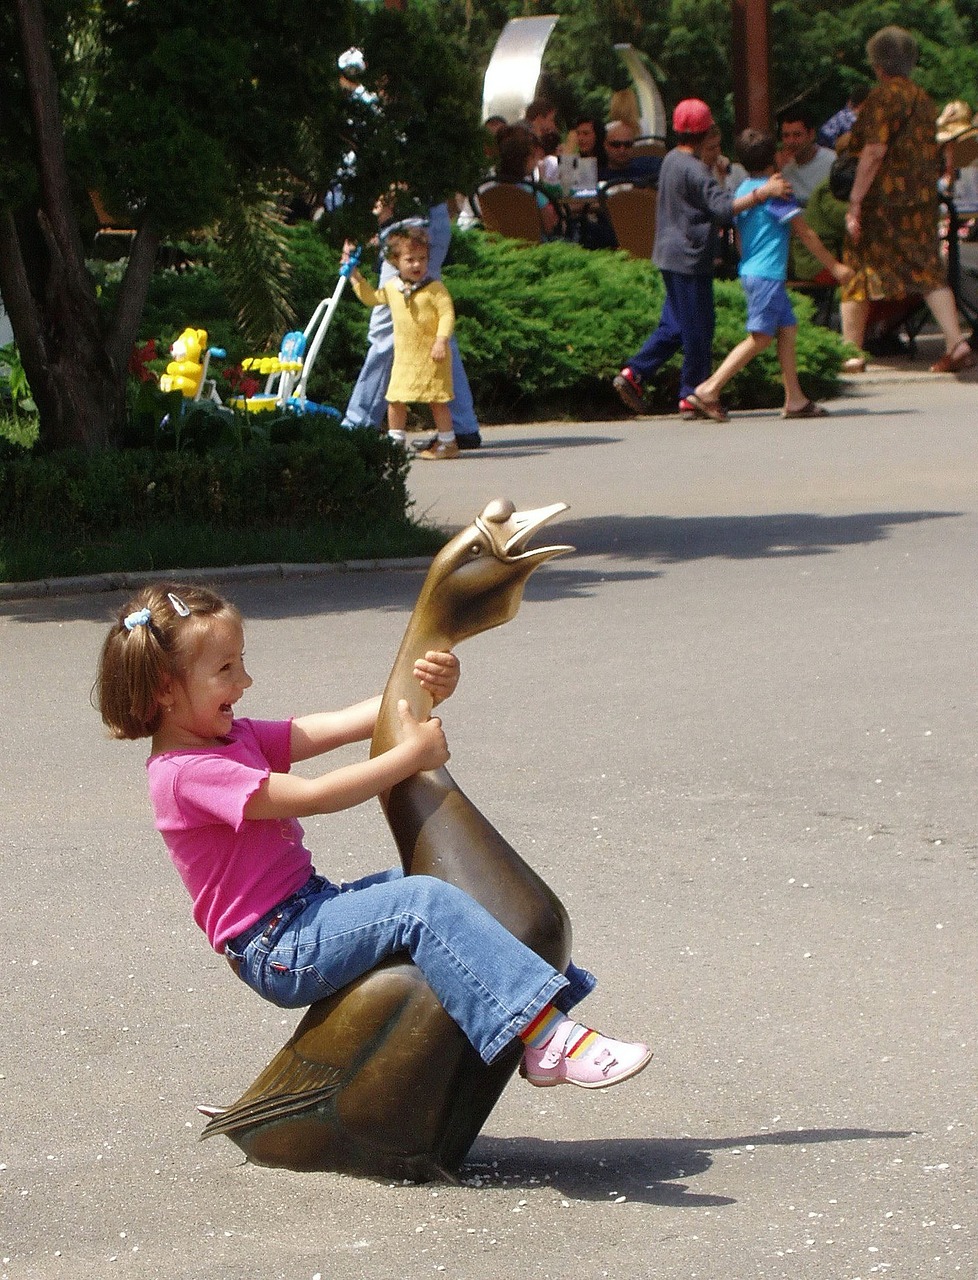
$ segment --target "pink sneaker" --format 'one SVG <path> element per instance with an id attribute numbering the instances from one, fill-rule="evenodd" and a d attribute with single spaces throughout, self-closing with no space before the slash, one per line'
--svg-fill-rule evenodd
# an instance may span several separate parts
<path id="1" fill-rule="evenodd" d="M 645 1043 L 629 1043 L 618 1041 L 566 1019 L 558 1028 L 550 1042 L 542 1048 L 526 1047 L 520 1067 L 520 1074 L 536 1087 L 548 1087 L 565 1083 L 591 1089 L 605 1088 L 630 1078 L 645 1068 L 654 1055 Z M 577 1048 L 578 1056 L 571 1056 Z"/>

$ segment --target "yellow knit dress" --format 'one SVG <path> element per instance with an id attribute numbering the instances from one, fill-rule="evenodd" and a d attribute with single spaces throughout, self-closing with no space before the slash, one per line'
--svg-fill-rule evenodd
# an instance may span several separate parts
<path id="1" fill-rule="evenodd" d="M 440 362 L 431 358 L 431 348 L 436 337 L 451 338 L 454 328 L 454 309 L 449 292 L 440 281 L 430 280 L 412 288 L 397 276 L 377 290 L 360 277 L 351 276 L 351 283 L 359 300 L 369 307 L 384 305 L 390 306 L 393 328 L 393 365 L 390 382 L 385 395 L 387 401 L 397 403 L 447 403 L 454 399 L 450 355 Z"/>

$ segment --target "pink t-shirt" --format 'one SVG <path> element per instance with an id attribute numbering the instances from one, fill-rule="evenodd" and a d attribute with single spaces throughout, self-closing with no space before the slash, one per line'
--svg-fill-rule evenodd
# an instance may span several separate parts
<path id="1" fill-rule="evenodd" d="M 301 887 L 314 872 L 311 856 L 303 846 L 304 831 L 297 820 L 248 820 L 243 816 L 246 804 L 271 772 L 286 773 L 290 770 L 291 721 L 276 722 L 235 719 L 225 746 L 164 752 L 147 760 L 149 792 L 157 827 L 193 900 L 193 917 L 216 951 Z"/>

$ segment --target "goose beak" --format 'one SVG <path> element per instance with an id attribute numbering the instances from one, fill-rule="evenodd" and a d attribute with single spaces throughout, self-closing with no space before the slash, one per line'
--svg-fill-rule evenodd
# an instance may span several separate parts
<path id="1" fill-rule="evenodd" d="M 489 541 L 497 558 L 511 563 L 532 561 L 534 565 L 574 550 L 571 545 L 556 545 L 540 548 L 528 549 L 527 544 L 537 530 L 553 518 L 568 509 L 568 504 L 561 502 L 529 511 L 516 511 L 511 501 L 497 499 L 489 504 L 475 522 Z"/>

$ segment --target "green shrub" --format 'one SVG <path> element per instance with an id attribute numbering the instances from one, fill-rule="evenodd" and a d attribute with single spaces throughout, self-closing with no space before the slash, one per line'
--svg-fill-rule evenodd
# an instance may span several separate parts
<path id="1" fill-rule="evenodd" d="M 75 449 L 37 455 L 8 446 L 0 450 L 0 531 L 18 536 L 31 531 L 57 531 L 66 538 L 173 520 L 219 524 L 229 528 L 300 526 L 306 522 L 336 526 L 355 521 L 365 513 L 378 520 L 404 519 L 408 503 L 406 476 L 409 464 L 404 451 L 373 430 L 348 431 L 320 416 L 302 418 L 294 415 L 270 425 L 270 439 L 250 441 L 245 448 L 214 448 L 202 453 L 188 450 L 163 451 L 146 447 L 87 453 Z"/>
<path id="2" fill-rule="evenodd" d="M 620 252 L 588 251 L 567 243 L 528 246 L 470 231 L 453 239 L 453 264 L 444 273 L 459 316 L 459 344 L 479 411 L 485 418 L 547 416 L 563 411 L 580 417 L 621 411 L 609 386 L 612 377 L 655 327 L 665 297 L 660 272 L 649 262 L 635 260 Z M 844 352 L 840 336 L 810 323 L 812 303 L 796 295 L 799 371 L 808 394 L 820 397 L 834 392 Z M 769 407 L 784 400 L 774 345 L 730 383 L 723 398 L 733 407 Z M 717 321 L 713 347 L 715 365 L 745 336 L 746 304 L 740 283 L 719 281 L 715 285 Z M 650 406 L 664 412 L 676 408 L 681 353 L 671 359 L 648 389 Z"/>
<path id="3" fill-rule="evenodd" d="M 38 438 L 38 414 L 16 345 L 11 343 L 0 348 L 0 439 L 11 441 L 25 448 L 31 448 Z"/>
<path id="4" fill-rule="evenodd" d="M 480 414 L 486 418 L 545 416 L 577 406 L 578 416 L 620 410 L 609 382 L 628 354 L 643 341 L 651 326 L 650 317 L 659 311 L 664 291 L 659 273 L 650 262 L 637 261 L 622 253 L 587 251 L 566 242 L 529 246 L 474 231 L 454 237 L 452 262 L 444 274 L 458 312 L 459 345 Z"/>
<path id="5" fill-rule="evenodd" d="M 454 234 L 444 278 L 456 303 L 458 342 L 480 416 L 485 422 L 567 416 L 582 418 L 618 415 L 622 408 L 609 383 L 623 362 L 639 347 L 657 322 L 664 296 L 661 276 L 651 263 L 633 260 L 623 253 L 585 250 L 571 244 L 526 245 L 475 230 Z M 227 367 L 252 352 L 236 334 L 214 273 L 205 265 L 183 273 L 165 272 L 155 276 L 141 334 L 167 346 L 188 323 L 208 329 L 210 341 L 228 349 Z M 369 313 L 348 291 L 336 312 L 309 383 L 310 398 L 343 409 L 364 357 Z M 290 229 L 291 303 L 303 327 L 321 298 L 330 295 L 336 283 L 340 256 L 312 223 Z M 810 323 L 811 306 L 799 298 L 798 370 L 809 396 L 832 394 L 845 352 L 840 336 Z M 764 407 L 780 403 L 782 391 L 774 346 L 731 381 L 724 398 L 732 407 Z M 745 301 L 738 282 L 716 283 L 717 321 L 713 356 L 716 364 L 744 337 Z M 649 387 L 651 406 L 669 412 L 676 404 L 681 356 L 675 356 Z M 367 253 L 362 270 L 369 279 L 376 274 L 376 256 Z"/>

